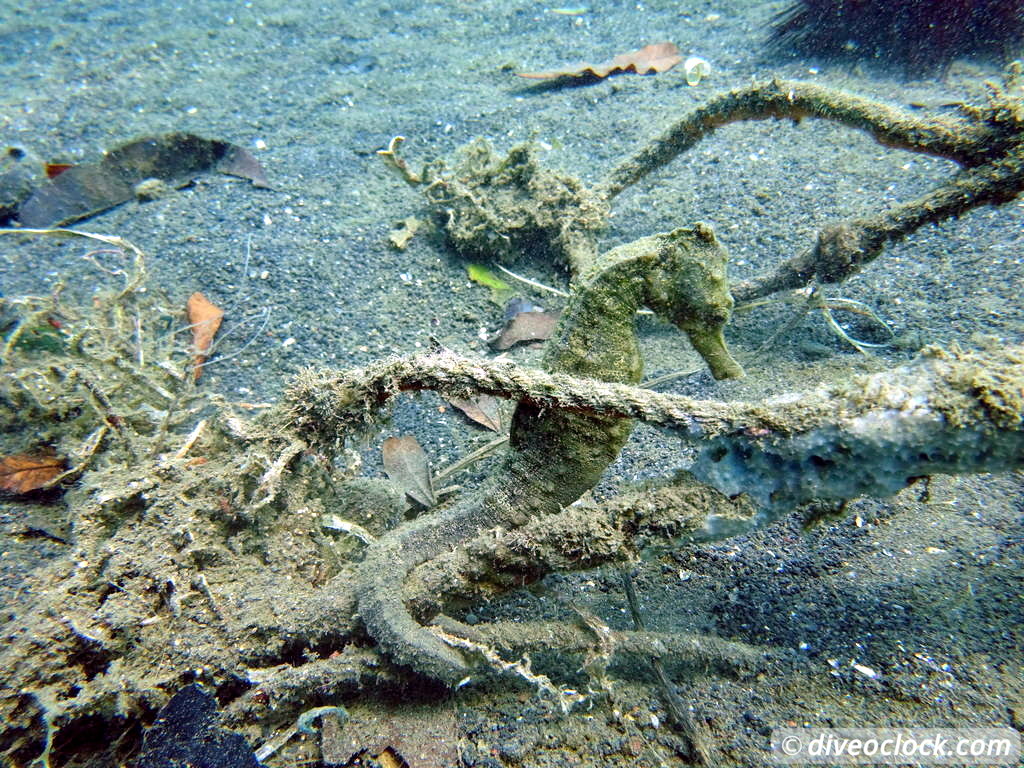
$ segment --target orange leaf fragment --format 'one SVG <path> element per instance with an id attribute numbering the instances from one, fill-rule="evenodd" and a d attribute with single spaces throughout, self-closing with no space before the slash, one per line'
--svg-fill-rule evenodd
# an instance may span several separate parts
<path id="1" fill-rule="evenodd" d="M 23 454 L 14 454 L 0 457 L 0 489 L 16 494 L 25 494 L 42 488 L 65 470 L 64 460 L 53 456 L 34 456 Z"/>
<path id="2" fill-rule="evenodd" d="M 647 45 L 638 50 L 615 56 L 611 61 L 596 65 L 585 63 L 571 64 L 562 69 L 544 72 L 517 73 L 520 77 L 536 79 L 579 78 L 583 77 L 602 78 L 621 72 L 632 72 L 641 75 L 668 71 L 681 62 L 682 58 L 676 45 L 670 42 L 663 42 Z"/>
<path id="3" fill-rule="evenodd" d="M 208 358 L 208 354 L 214 338 L 221 324 L 224 313 L 221 309 L 208 300 L 201 292 L 195 292 L 189 297 L 186 307 L 186 313 L 188 321 L 192 328 L 193 337 L 194 369 L 194 380 L 198 380 L 201 373 L 203 364 Z"/>

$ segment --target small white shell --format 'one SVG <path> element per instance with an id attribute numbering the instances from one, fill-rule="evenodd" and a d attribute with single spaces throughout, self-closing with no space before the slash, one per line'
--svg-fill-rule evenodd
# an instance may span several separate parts
<path id="1" fill-rule="evenodd" d="M 861 674 L 870 679 L 875 679 L 880 677 L 879 673 L 870 667 L 855 662 L 851 662 L 851 667 Z"/>
<path id="2" fill-rule="evenodd" d="M 706 60 L 698 57 L 690 57 L 685 60 L 683 65 L 687 84 L 691 86 L 696 86 L 706 77 L 710 74 L 711 70 L 710 65 Z"/>

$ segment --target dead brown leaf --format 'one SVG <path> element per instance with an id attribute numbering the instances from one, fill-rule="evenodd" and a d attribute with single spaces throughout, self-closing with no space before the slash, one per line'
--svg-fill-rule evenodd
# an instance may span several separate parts
<path id="1" fill-rule="evenodd" d="M 221 324 L 224 313 L 221 309 L 208 300 L 201 292 L 195 292 L 189 297 L 186 307 L 187 319 L 192 328 L 193 337 L 194 369 L 194 380 L 198 380 L 214 338 Z"/>
<path id="2" fill-rule="evenodd" d="M 481 395 L 472 399 L 446 398 L 450 404 L 464 413 L 468 418 L 490 430 L 497 432 L 501 431 L 501 418 L 498 399 L 489 395 Z"/>
<path id="3" fill-rule="evenodd" d="M 33 456 L 25 454 L 14 454 L 0 457 L 0 489 L 15 494 L 24 494 L 41 489 L 65 470 L 64 460 L 54 456 Z"/>
<path id="4" fill-rule="evenodd" d="M 382 447 L 382 462 L 388 478 L 413 500 L 425 507 L 430 508 L 436 503 L 428 458 L 414 436 L 391 437 L 385 440 Z"/>
<path id="5" fill-rule="evenodd" d="M 632 72 L 638 74 L 662 73 L 669 70 L 681 62 L 682 58 L 676 45 L 670 42 L 663 42 L 645 46 L 638 50 L 616 56 L 611 61 L 596 65 L 585 63 L 572 64 L 558 70 L 528 73 L 517 73 L 520 77 L 534 79 L 579 78 L 584 77 L 604 78 L 620 72 Z"/>
<path id="6" fill-rule="evenodd" d="M 561 313 L 557 311 L 530 311 L 516 313 L 506 324 L 500 333 L 489 342 L 491 347 L 497 350 L 505 350 L 521 342 L 542 341 L 550 338 L 556 326 Z"/>
<path id="7" fill-rule="evenodd" d="M 135 189 L 143 181 L 154 179 L 164 182 L 170 187 L 184 186 L 200 173 L 211 170 L 248 179 L 257 187 L 269 187 L 263 170 L 257 159 L 244 148 L 224 141 L 213 140 L 182 132 L 174 132 L 138 139 L 111 149 L 98 161 L 70 166 L 38 187 L 18 208 L 17 218 L 23 227 L 48 227 L 80 220 L 114 207 L 135 197 Z"/>

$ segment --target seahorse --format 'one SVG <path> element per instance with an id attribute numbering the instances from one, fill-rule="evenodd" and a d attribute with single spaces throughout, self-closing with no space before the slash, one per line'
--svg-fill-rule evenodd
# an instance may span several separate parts
<path id="1" fill-rule="evenodd" d="M 491 527 L 518 527 L 534 517 L 559 511 L 595 485 L 626 441 L 633 427 L 632 420 L 557 409 L 542 409 L 521 402 L 515 411 L 510 432 L 510 451 L 504 464 L 482 490 L 445 511 L 424 515 L 372 542 L 359 571 L 358 612 L 368 633 L 393 661 L 453 686 L 473 674 L 473 662 L 433 633 L 408 612 L 403 599 L 403 584 L 412 569 Z M 722 332 L 734 306 L 726 279 L 726 253 L 707 224 L 700 224 L 646 237 L 599 255 L 579 278 L 558 325 L 545 350 L 542 364 L 546 370 L 606 381 L 639 383 L 643 367 L 634 323 L 637 310 L 645 306 L 683 330 L 717 379 L 742 377 L 743 371 L 726 346 Z"/>

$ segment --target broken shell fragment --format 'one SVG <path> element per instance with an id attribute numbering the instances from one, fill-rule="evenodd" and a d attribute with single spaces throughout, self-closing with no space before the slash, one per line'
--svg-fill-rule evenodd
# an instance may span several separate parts
<path id="1" fill-rule="evenodd" d="M 685 76 L 688 85 L 692 87 L 697 85 L 706 77 L 711 73 L 710 64 L 704 59 L 697 57 L 688 57 L 683 63 Z"/>

